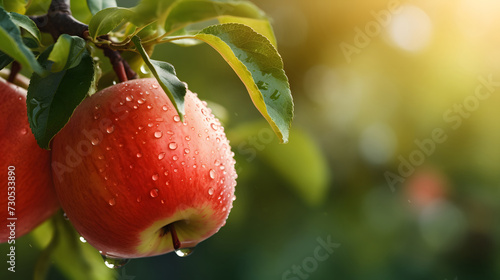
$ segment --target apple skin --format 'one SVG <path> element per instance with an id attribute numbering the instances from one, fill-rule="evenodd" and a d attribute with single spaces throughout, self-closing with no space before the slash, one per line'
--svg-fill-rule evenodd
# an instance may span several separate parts
<path id="1" fill-rule="evenodd" d="M 50 152 L 39 147 L 30 129 L 27 117 L 26 100 L 26 90 L 0 79 L 0 152 L 2 158 L 0 182 L 3 187 L 4 191 L 0 197 L 0 216 L 4 224 L 0 228 L 0 243 L 12 242 L 10 236 L 11 230 L 6 225 L 10 223 L 6 218 L 13 217 L 18 218 L 15 222 L 15 239 L 24 235 L 51 216 L 59 207 L 52 181 L 50 163 Z M 11 181 L 8 174 L 9 166 L 14 167 L 15 180 Z M 7 206 L 12 206 L 14 210 L 14 216 L 9 215 Z M 15 205 L 9 203 L 9 194 L 14 194 L 11 198 L 15 197 Z M 14 185 L 15 189 L 8 189 Z"/>
<path id="2" fill-rule="evenodd" d="M 188 91 L 185 97 L 185 119 L 181 121 L 169 99 L 155 79 L 140 79 L 121 83 L 105 89 L 87 98 L 78 106 L 68 124 L 54 137 L 52 145 L 52 167 L 56 191 L 66 215 L 80 234 L 103 255 L 115 258 L 136 258 L 164 254 L 174 250 L 172 235 L 167 226 L 173 224 L 182 248 L 192 247 L 214 234 L 224 225 L 232 206 L 237 175 L 234 166 L 235 162 L 222 126 L 196 94 Z"/>

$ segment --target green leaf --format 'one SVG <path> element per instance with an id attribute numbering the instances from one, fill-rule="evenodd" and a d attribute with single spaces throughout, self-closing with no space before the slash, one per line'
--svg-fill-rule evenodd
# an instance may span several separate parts
<path id="1" fill-rule="evenodd" d="M 86 1 L 90 11 L 91 11 L 92 15 L 94 15 L 100 11 L 104 9 L 113 7 L 117 7 L 117 5 L 116 0 L 88 0 Z"/>
<path id="2" fill-rule="evenodd" d="M 14 61 L 11 57 L 2 52 L 0 52 L 0 70 L 4 68 L 12 62 Z"/>
<path id="3" fill-rule="evenodd" d="M 229 16 L 222 16 L 218 18 L 220 23 L 238 23 L 246 25 L 252 28 L 253 30 L 267 38 L 273 45 L 273 46 L 277 47 L 277 43 L 273 29 L 268 19 L 258 19 L 241 17 Z"/>
<path id="4" fill-rule="evenodd" d="M 157 20 L 159 25 L 162 26 L 165 20 L 166 15 L 165 13 L 169 8 L 176 0 L 160 0 L 162 1 L 154 0 L 141 0 L 137 6 L 133 8 L 134 12 L 135 12 L 133 22 L 138 26 L 145 25 Z"/>
<path id="5" fill-rule="evenodd" d="M 108 8 L 100 11 L 93 16 L 89 24 L 89 33 L 91 37 L 95 40 L 98 36 L 106 34 L 122 24 L 132 19 L 135 13 L 130 9 L 113 7 L 115 8 Z"/>
<path id="6" fill-rule="evenodd" d="M 164 27 L 167 34 L 174 30 L 181 28 L 189 24 L 214 18 L 227 15 L 249 18 L 264 19 L 265 15 L 260 9 L 253 4 L 249 2 L 240 1 L 220 2 L 209 0 L 182 0 L 174 3 L 169 10 L 165 22 Z"/>
<path id="7" fill-rule="evenodd" d="M 80 63 L 74 67 L 69 69 L 64 69 L 60 72 L 50 73 L 47 76 L 43 77 L 35 73 L 32 75 L 30 84 L 28 90 L 27 100 L 28 118 L 30 126 L 39 146 L 48 150 L 50 141 L 55 135 L 67 122 L 71 116 L 74 110 L 83 100 L 91 88 L 94 75 L 94 67 L 93 60 L 86 48 L 81 54 Z M 39 58 L 42 65 L 49 66 L 52 62 L 47 59 L 53 48 L 49 47 Z"/>
<path id="8" fill-rule="evenodd" d="M 41 42 L 41 34 L 38 28 L 34 22 L 27 16 L 12 12 L 13 13 L 10 13 L 12 21 L 20 27 L 27 31 L 28 32 L 39 42 Z"/>
<path id="9" fill-rule="evenodd" d="M 31 51 L 23 42 L 20 31 L 19 27 L 14 23 L 10 15 L 4 10 L 0 8 L 0 42 L 2 42 L 0 45 L 0 50 L 19 62 L 22 66 L 28 69 L 36 72 L 41 75 L 44 73 L 44 69 L 40 65 Z"/>
<path id="10" fill-rule="evenodd" d="M 186 85 L 177 78 L 174 67 L 170 64 L 166 62 L 161 61 L 151 60 L 143 48 L 140 41 L 139 37 L 135 36 L 132 39 L 132 40 L 143 59 L 146 64 L 155 77 L 158 81 L 160 85 L 167 95 L 173 104 L 177 111 L 180 117 L 183 118 L 184 112 L 184 99 L 186 92 Z"/>
<path id="11" fill-rule="evenodd" d="M 8 1 L 4 1 L 4 3 L 3 7 L 4 7 L 6 11 L 19 13 L 20 14 L 24 14 L 26 11 L 26 6 L 25 8 L 26 2 L 25 0 L 6 0 Z"/>
<path id="12" fill-rule="evenodd" d="M 79 64 L 86 45 L 85 40 L 79 37 L 71 36 L 67 34 L 62 34 L 58 39 L 54 45 L 53 49 L 50 54 L 48 58 L 49 61 L 53 62 L 50 69 L 51 72 L 58 72 L 64 69 L 69 69 Z"/>
<path id="13" fill-rule="evenodd" d="M 45 222 L 30 233 L 30 237 L 35 245 L 45 249 L 40 257 L 35 268 L 35 273 L 39 273 L 43 276 L 43 269 L 48 269 L 51 264 L 55 265 L 65 277 L 63 279 L 82 280 L 94 279 L 97 280 L 109 280 L 118 278 L 117 271 L 106 267 L 101 256 L 98 251 L 89 244 L 80 241 L 80 237 L 69 221 L 64 220 L 62 212 L 58 212 L 50 219 Z"/>
<path id="14" fill-rule="evenodd" d="M 289 143 L 285 145 L 278 144 L 273 135 L 271 130 L 262 121 L 250 123 L 241 125 L 234 129 L 228 130 L 227 135 L 232 145 L 235 149 L 235 153 L 240 156 L 239 163 L 243 160 L 250 162 L 257 156 L 270 167 L 273 174 L 279 174 L 287 182 L 286 186 L 290 187 L 293 192 L 301 198 L 308 204 L 312 206 L 320 204 L 325 197 L 331 179 L 327 160 L 323 153 L 309 134 L 302 130 L 295 128 L 291 130 Z"/>
<path id="15" fill-rule="evenodd" d="M 267 38 L 257 33 L 251 28 L 242 24 L 229 23 L 207 27 L 193 37 L 207 43 L 220 53 L 237 74 L 245 85 L 254 104 L 268 122 L 279 137 L 281 142 L 285 143 L 288 141 L 289 131 L 293 117 L 293 102 L 287 76 L 285 74 L 282 60 L 276 49 Z"/>

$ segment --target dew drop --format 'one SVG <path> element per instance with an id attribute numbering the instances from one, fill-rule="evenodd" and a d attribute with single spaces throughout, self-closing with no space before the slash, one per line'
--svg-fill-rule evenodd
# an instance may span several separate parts
<path id="1" fill-rule="evenodd" d="M 161 160 L 165 157 L 165 153 L 161 153 L 158 155 L 158 159 Z"/>
<path id="2" fill-rule="evenodd" d="M 99 144 L 100 140 L 99 137 L 96 137 L 91 139 L 91 144 L 95 146 Z"/>
<path id="3" fill-rule="evenodd" d="M 158 197 L 158 189 L 154 189 L 150 190 L 150 193 L 149 193 L 152 198 L 154 198 Z"/>
<path id="4" fill-rule="evenodd" d="M 159 87 L 158 84 L 154 84 L 151 86 L 155 89 L 157 89 Z"/>
<path id="5" fill-rule="evenodd" d="M 136 200 L 138 203 L 142 201 L 142 197 L 140 196 L 138 196 Z"/>
<path id="6" fill-rule="evenodd" d="M 99 113 L 95 113 L 93 117 L 95 119 L 93 120 L 98 120 L 100 118 L 100 114 Z"/>
<path id="7" fill-rule="evenodd" d="M 153 181 L 157 181 L 159 179 L 159 175 L 156 173 L 152 175 L 152 179 Z"/>
<path id="8" fill-rule="evenodd" d="M 180 117 L 177 115 L 176 114 L 173 118 L 173 119 L 175 122 L 179 122 L 180 121 Z"/>
<path id="9" fill-rule="evenodd" d="M 163 111 L 168 111 L 168 106 L 167 105 L 163 105 L 162 108 Z"/>
<path id="10" fill-rule="evenodd" d="M 116 201 L 115 198 L 112 198 L 108 200 L 108 204 L 111 206 L 112 206 L 116 205 Z"/>
<path id="11" fill-rule="evenodd" d="M 214 131 L 217 131 L 218 127 L 217 124 L 213 123 L 212 122 L 211 127 Z"/>
<path id="12" fill-rule="evenodd" d="M 137 103 L 140 104 L 144 104 L 145 100 L 146 99 L 142 98 L 138 100 Z"/>
<path id="13" fill-rule="evenodd" d="M 126 96 L 125 100 L 126 98 L 126 102 L 127 100 L 128 102 L 132 101 L 133 97 L 131 96 Z"/>
<path id="14" fill-rule="evenodd" d="M 187 136 L 185 137 L 186 141 L 190 141 L 191 137 L 190 139 L 190 136 Z"/>
<path id="15" fill-rule="evenodd" d="M 154 133 L 154 137 L 158 139 L 162 137 L 163 133 L 161 131 L 157 131 Z"/>
<path id="16" fill-rule="evenodd" d="M 175 155 L 171 158 L 175 161 L 178 160 L 178 156 Z M 174 170 L 175 170 L 175 169 L 174 168 Z"/>
<path id="17" fill-rule="evenodd" d="M 152 109 L 152 106 L 151 105 L 147 105 L 147 109 Z"/>
<path id="18" fill-rule="evenodd" d="M 215 170 L 211 169 L 210 168 L 209 174 L 211 179 L 215 179 L 215 174 L 216 176 Z"/>
<path id="19" fill-rule="evenodd" d="M 164 174 L 166 176 L 168 176 L 168 171 L 165 171 Z"/>
<path id="20" fill-rule="evenodd" d="M 142 154 L 140 153 L 138 153 L 136 154 L 137 158 L 141 158 L 142 156 Z"/>
<path id="21" fill-rule="evenodd" d="M 168 148 L 172 150 L 175 150 L 177 147 L 177 143 L 175 142 L 171 142 L 170 144 L 169 142 Z"/>
<path id="22" fill-rule="evenodd" d="M 166 132 L 167 134 L 172 135 L 175 133 L 173 132 L 169 130 L 169 131 Z"/>
<path id="23" fill-rule="evenodd" d="M 115 128 L 113 125 L 111 125 L 106 128 L 106 132 L 109 134 L 113 132 Z"/>
<path id="24" fill-rule="evenodd" d="M 182 257 L 186 257 L 193 253 L 194 252 L 194 248 L 182 248 L 175 250 L 175 254 L 176 252 L 177 256 Z"/>
<path id="25" fill-rule="evenodd" d="M 26 135 L 27 134 L 27 130 L 28 129 L 25 128 L 21 129 L 20 133 L 23 135 Z"/>
<path id="26" fill-rule="evenodd" d="M 214 189 L 213 188 L 209 188 L 208 193 L 209 195 L 213 195 L 214 193 Z"/>
<path id="27" fill-rule="evenodd" d="M 184 153 L 187 154 L 191 151 L 190 150 L 186 148 L 185 150 L 184 148 Z"/>
<path id="28" fill-rule="evenodd" d="M 163 205 L 165 202 L 165 200 L 162 199 L 161 202 Z"/>
<path id="29" fill-rule="evenodd" d="M 153 123 L 148 123 L 148 127 L 153 127 Z"/>
<path id="30" fill-rule="evenodd" d="M 80 236 L 79 239 L 82 243 L 87 243 L 86 239 L 82 236 Z"/>
<path id="31" fill-rule="evenodd" d="M 126 265 L 129 261 L 129 259 L 125 259 L 113 258 L 105 256 L 102 256 L 105 264 L 108 268 L 115 269 L 120 268 Z"/>

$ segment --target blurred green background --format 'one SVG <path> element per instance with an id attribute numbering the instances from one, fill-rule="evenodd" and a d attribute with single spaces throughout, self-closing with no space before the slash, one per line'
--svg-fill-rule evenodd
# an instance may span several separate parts
<path id="1" fill-rule="evenodd" d="M 234 207 L 227 223 L 216 235 L 199 245 L 193 255 L 182 259 L 173 254 L 132 261 L 118 271 L 119 279 L 294 279 L 500 279 L 500 183 L 500 112 L 500 2 L 491 0 L 401 1 L 375 0 L 253 0 L 271 16 L 295 102 L 295 119 L 289 145 L 280 145 L 251 102 L 242 83 L 217 53 L 206 45 L 184 48 L 171 45 L 158 46 L 153 57 L 173 63 L 181 80 L 202 98 L 214 102 L 214 111 L 223 119 L 236 156 L 239 176 Z M 18 240 L 19 275 L 31 275 L 34 261 L 39 253 L 28 236 Z M 61 273 L 52 268 L 49 279 L 63 279 Z M 333 242 L 336 248 L 330 251 L 321 247 L 322 243 Z"/>

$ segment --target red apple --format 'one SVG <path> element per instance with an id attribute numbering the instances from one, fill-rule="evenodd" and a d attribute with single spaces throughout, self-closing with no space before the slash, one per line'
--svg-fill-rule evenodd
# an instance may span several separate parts
<path id="1" fill-rule="evenodd" d="M 29 126 L 26 105 L 26 90 L 0 79 L 0 152 L 2 159 L 0 180 L 3 191 L 0 196 L 0 215 L 3 224 L 0 228 L 0 243 L 6 242 L 13 243 L 14 238 L 18 238 L 30 231 L 53 214 L 58 208 L 57 198 L 52 183 L 50 164 L 50 152 L 42 149 L 38 146 Z"/>
<path id="2" fill-rule="evenodd" d="M 235 162 L 222 126 L 203 102 L 193 93 L 188 91 L 185 97 L 185 120 L 181 121 L 168 97 L 154 79 L 139 79 L 118 84 L 105 89 L 84 100 L 77 108 L 69 122 L 55 137 L 52 144 L 52 166 L 56 192 L 69 219 L 80 234 L 104 255 L 116 258 L 133 258 L 151 256 L 167 253 L 175 249 L 192 247 L 214 234 L 224 225 L 232 205 L 236 181 Z"/>

